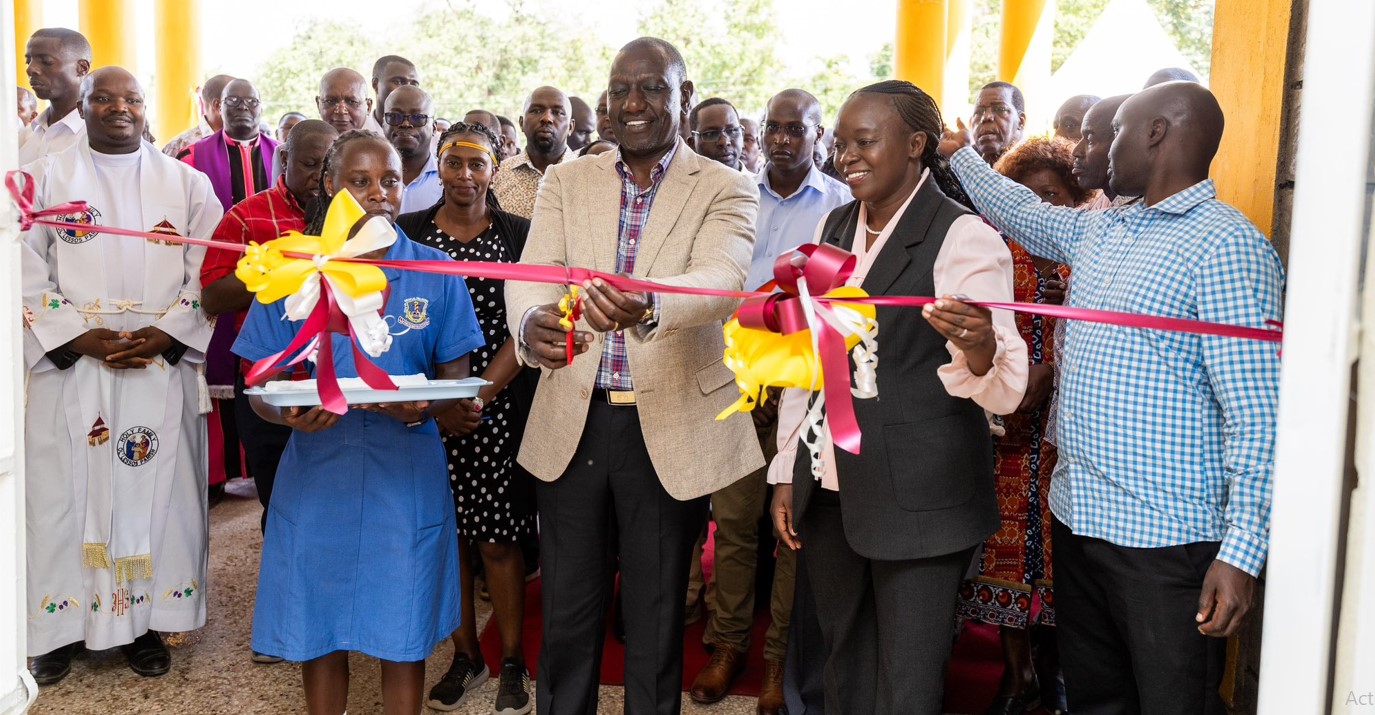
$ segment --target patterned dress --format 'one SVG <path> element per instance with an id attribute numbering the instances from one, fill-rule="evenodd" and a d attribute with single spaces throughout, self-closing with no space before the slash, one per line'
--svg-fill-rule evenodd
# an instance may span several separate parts
<path id="1" fill-rule="evenodd" d="M 447 435 L 443 438 L 448 457 L 448 469 L 460 535 L 469 540 L 492 542 L 514 542 L 533 529 L 533 512 L 527 480 L 515 465 L 515 456 L 519 446 L 513 397 L 509 387 L 500 392 L 483 410 L 483 420 L 473 432 L 463 437 Z M 504 280 L 468 278 L 466 282 L 486 343 L 470 356 L 471 376 L 481 376 L 509 337 L 504 300 Z M 448 235 L 431 220 L 417 240 L 445 252 L 456 260 L 516 263 L 494 225 L 466 244 Z"/>
<path id="2" fill-rule="evenodd" d="M 1040 598 L 1039 624 L 1054 625 L 1050 514 L 1048 502 L 1051 475 L 1057 459 L 1056 447 L 1045 440 L 1050 399 L 1041 408 L 1031 414 L 1015 413 L 1000 417 L 1006 434 L 994 438 L 996 491 L 1002 520 L 1001 528 L 985 541 L 978 577 L 965 582 L 960 593 L 959 616 L 998 625 L 1024 629 L 1031 624 L 1033 592 Z M 1068 280 L 1068 269 L 1061 264 L 1052 275 L 1041 276 L 1031 255 L 1015 242 L 1007 241 L 1014 265 L 1014 299 L 1019 302 L 1043 303 L 1048 279 Z M 1017 329 L 1027 344 L 1030 364 L 1054 364 L 1055 319 L 1016 313 Z"/>

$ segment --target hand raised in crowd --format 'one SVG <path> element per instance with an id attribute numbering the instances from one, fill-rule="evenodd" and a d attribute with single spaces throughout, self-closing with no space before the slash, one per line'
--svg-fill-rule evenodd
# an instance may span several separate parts
<path id="1" fill-rule="evenodd" d="M 989 309 L 962 303 L 958 296 L 947 295 L 923 307 L 923 317 L 944 337 L 965 354 L 971 372 L 980 377 L 991 369 L 997 346 Z"/>
<path id="2" fill-rule="evenodd" d="M 461 399 L 454 407 L 436 416 L 439 425 L 442 432 L 448 435 L 461 437 L 470 434 L 481 424 L 482 412 L 471 399 Z"/>
<path id="3" fill-rule="evenodd" d="M 426 410 L 431 403 L 427 401 L 411 401 L 409 402 L 398 402 L 352 405 L 353 408 L 389 416 L 404 423 L 415 422 L 427 418 Z"/>
<path id="4" fill-rule="evenodd" d="M 529 313 L 524 322 L 520 337 L 536 360 L 543 366 L 552 369 L 562 368 L 567 365 L 567 354 L 565 344 L 568 332 L 559 324 L 562 316 L 557 304 L 547 304 L 536 308 Z M 592 340 L 592 334 L 582 331 L 575 331 L 573 335 L 575 346 L 575 356 L 586 352 Z"/>
<path id="5" fill-rule="evenodd" d="M 1059 279 L 1050 279 L 1045 281 L 1042 293 L 1044 303 L 1054 305 L 1063 305 L 1067 289 L 1067 283 Z"/>
<path id="6" fill-rule="evenodd" d="M 1032 413 L 1044 407 L 1054 388 L 1054 367 L 1047 364 L 1031 364 L 1029 368 L 1027 387 L 1022 400 L 1016 411 L 1025 414 Z"/>
<path id="7" fill-rule="evenodd" d="M 1215 637 L 1229 637 L 1237 633 L 1244 624 L 1253 604 L 1256 578 L 1238 568 L 1220 560 L 1215 560 L 1205 576 L 1198 604 L 1199 608 L 1195 618 L 1200 634 Z"/>
<path id="8" fill-rule="evenodd" d="M 649 294 L 637 292 L 623 292 L 599 278 L 584 282 L 583 286 L 586 292 L 586 297 L 583 303 L 585 316 L 589 325 L 598 332 L 610 332 L 629 328 L 643 321 L 647 313 L 653 306 L 653 301 Z"/>
<path id="9" fill-rule="evenodd" d="M 338 420 L 340 416 L 319 406 L 309 407 L 297 406 L 283 408 L 280 414 L 285 424 L 295 430 L 306 432 L 317 432 L 333 427 Z"/>
<path id="10" fill-rule="evenodd" d="M 972 145 L 972 138 L 968 129 L 960 118 L 956 119 L 956 128 L 952 129 L 946 126 L 936 150 L 947 159 L 962 148 Z"/>
<path id="11" fill-rule="evenodd" d="M 147 367 L 153 360 L 172 347 L 173 342 L 171 337 L 159 328 L 148 326 L 135 331 L 119 333 L 120 337 L 128 342 L 126 349 L 106 355 L 105 361 L 108 366 L 117 369 L 141 369 Z"/>
<path id="12" fill-rule="evenodd" d="M 795 551 L 802 547 L 801 541 L 797 534 L 792 512 L 793 502 L 792 492 L 793 488 L 791 484 L 775 484 L 770 512 L 774 528 L 784 545 Z"/>

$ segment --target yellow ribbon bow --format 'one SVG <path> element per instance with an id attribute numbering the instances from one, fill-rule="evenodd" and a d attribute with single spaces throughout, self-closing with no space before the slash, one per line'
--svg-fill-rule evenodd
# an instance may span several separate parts
<path id="1" fill-rule="evenodd" d="M 364 350 L 374 358 L 389 349 L 391 339 L 386 325 L 377 312 L 383 307 L 383 293 L 389 281 L 378 266 L 332 260 L 338 258 L 352 258 L 390 246 L 396 239 L 396 231 L 385 218 L 375 217 L 367 221 L 352 239 L 348 238 L 351 228 L 367 214 L 348 191 L 338 191 L 331 201 L 320 236 L 291 231 L 266 244 L 250 243 L 234 274 L 261 303 L 269 304 L 286 297 L 286 316 L 293 320 L 302 320 L 309 316 L 320 298 L 322 276 L 332 290 L 333 298 L 350 322 Z"/>
<path id="2" fill-rule="evenodd" d="M 724 364 L 734 372 L 741 395 L 738 400 L 716 417 L 721 420 L 737 411 L 749 412 L 763 399 L 766 387 L 797 388 L 814 391 L 822 390 L 826 381 L 811 329 L 787 334 L 742 326 L 734 317 L 724 327 Z M 864 340 L 871 342 L 876 327 L 874 306 L 869 304 L 832 302 L 829 308 L 844 328 L 846 351 L 852 350 Z M 866 367 L 872 366 L 872 351 L 866 347 L 862 354 L 856 354 L 858 387 L 853 390 L 857 396 L 868 396 Z M 864 297 L 868 294 L 858 287 L 842 286 L 824 294 L 825 298 L 847 298 Z"/>

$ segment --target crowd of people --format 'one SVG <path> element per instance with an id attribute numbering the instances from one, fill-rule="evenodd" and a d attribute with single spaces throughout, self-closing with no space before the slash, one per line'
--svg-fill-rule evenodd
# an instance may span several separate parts
<path id="1" fill-rule="evenodd" d="M 316 118 L 288 112 L 271 129 L 252 80 L 219 75 L 203 83 L 203 121 L 157 149 L 147 132 L 143 87 L 122 67 L 91 68 L 91 45 L 75 30 L 38 30 L 24 49 L 32 97 L 21 87 L 19 152 L 40 208 L 81 200 L 89 207 L 22 235 L 30 671 L 42 686 L 62 681 L 79 649 L 121 648 L 135 673 L 159 677 L 173 666 L 162 634 L 206 624 L 208 509 L 227 478 L 252 477 L 263 507 L 263 546 L 251 636 L 254 662 L 303 662 L 303 702 L 312 715 L 346 712 L 349 650 L 379 658 L 387 714 L 458 710 L 489 677 L 500 680 L 493 713 L 593 714 L 607 619 L 625 645 L 625 712 L 676 714 L 682 705 L 684 624 L 705 615 L 709 658 L 686 693 L 699 704 L 721 701 L 746 668 L 763 669 L 758 713 L 939 713 L 956 624 L 977 620 L 999 627 L 1005 666 L 989 713 L 1218 713 L 1225 640 L 1244 624 L 1266 554 L 1279 361 L 1266 343 L 990 311 L 971 300 L 1057 304 L 1257 326 L 1280 318 L 1284 270 L 1265 236 L 1217 195 L 1207 173 L 1224 129 L 1221 107 L 1197 78 L 1163 70 L 1135 95 L 1070 98 L 1056 114 L 1053 134 L 1032 137 L 1019 88 L 991 82 L 955 125 L 923 89 L 896 79 L 856 89 L 832 118 L 805 89 L 782 89 L 753 117 L 724 97 L 701 97 L 677 48 L 660 38 L 638 38 L 620 49 L 594 102 L 547 85 L 532 89 L 515 121 L 477 107 L 441 120 L 420 68 L 397 54 L 378 58 L 369 77 L 345 67 L 321 74 Z M 810 242 L 853 254 L 849 284 L 877 296 L 938 296 L 920 312 L 879 305 L 878 399 L 854 400 L 863 450 L 836 449 L 829 425 L 809 421 L 817 394 L 771 388 L 750 413 L 715 419 L 739 397 L 722 335 L 737 299 L 622 290 L 598 278 L 581 285 L 582 317 L 566 328 L 562 286 L 387 269 L 379 349 L 362 346 L 387 374 L 486 380 L 473 399 L 351 405 L 343 416 L 315 407 L 276 407 L 244 391 L 252 362 L 298 357 L 289 300 L 261 304 L 235 272 L 239 251 L 102 233 L 102 226 L 261 245 L 293 230 L 318 235 L 339 192 L 350 194 L 367 214 L 353 228 L 367 258 L 477 261 L 594 268 L 679 287 L 761 290 Z M 313 378 L 318 356 L 331 354 L 339 377 L 357 377 L 359 346 L 336 332 L 325 347 L 274 380 Z M 533 688 L 522 641 L 527 580 L 540 577 L 542 637 Z M 502 662 L 484 662 L 473 615 L 479 592 L 491 599 Z M 455 645 L 451 667 L 426 691 L 424 662 L 445 638 Z M 758 601 L 768 603 L 763 663 L 748 660 Z M 715 547 L 709 584 L 700 563 L 709 532 Z"/>

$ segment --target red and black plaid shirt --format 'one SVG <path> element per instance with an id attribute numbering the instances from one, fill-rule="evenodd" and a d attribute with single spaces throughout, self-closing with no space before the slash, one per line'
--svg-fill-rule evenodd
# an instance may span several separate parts
<path id="1" fill-rule="evenodd" d="M 262 245 L 289 231 L 303 231 L 305 227 L 305 214 L 283 182 L 285 178 L 279 178 L 275 185 L 236 204 L 224 216 L 212 235 L 212 240 L 246 245 L 251 241 Z M 201 282 L 204 286 L 233 273 L 242 253 L 225 249 L 208 248 L 201 271 Z M 242 326 L 247 311 L 239 311 L 234 315 L 236 331 Z"/>

